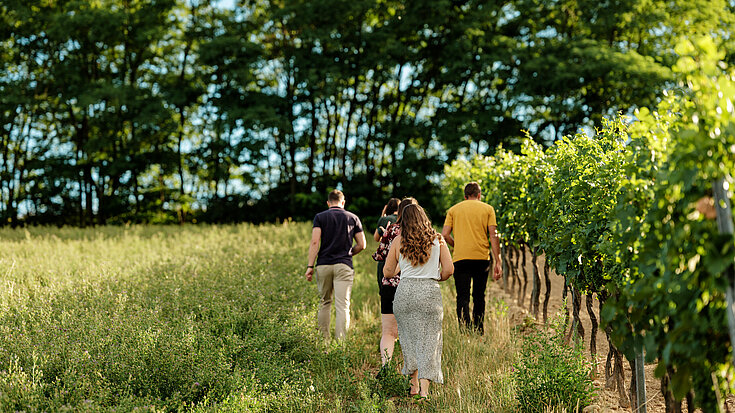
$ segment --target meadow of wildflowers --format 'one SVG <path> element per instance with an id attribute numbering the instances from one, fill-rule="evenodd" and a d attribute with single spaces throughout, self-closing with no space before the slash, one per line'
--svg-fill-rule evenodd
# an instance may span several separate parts
<path id="1" fill-rule="evenodd" d="M 237 395 L 241 408 L 275 409 L 288 406 L 288 399 L 298 400 L 299 406 L 318 409 L 321 402 L 312 389 L 309 367 L 315 356 L 324 357 L 311 326 L 315 295 L 298 277 L 304 259 L 293 251 L 308 229 L 296 226 L 242 227 L 133 227 L 129 228 L 4 230 L 0 234 L 0 391 L 0 411 L 109 410 L 178 410 L 198 406 L 211 406 Z"/>

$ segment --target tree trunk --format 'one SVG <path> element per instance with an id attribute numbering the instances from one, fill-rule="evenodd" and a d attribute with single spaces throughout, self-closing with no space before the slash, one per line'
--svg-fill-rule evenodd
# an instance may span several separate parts
<path id="1" fill-rule="evenodd" d="M 6 175 L 10 176 L 7 168 L 8 162 L 9 137 L 7 133 L 2 134 L 4 135 L 0 135 L 0 148 L 3 148 L 0 152 L 0 176 Z M 0 226 L 4 226 L 8 222 L 9 216 L 8 214 L 9 208 L 8 202 L 2 198 L 2 194 L 6 191 L 2 189 L 7 188 L 9 179 L 0 179 Z M 5 132 L 1 128 L 0 131 Z"/>
<path id="2" fill-rule="evenodd" d="M 344 144 L 343 142 L 341 165 L 341 181 L 344 187 L 347 182 L 347 177 L 348 173 L 347 168 L 348 146 L 350 134 L 349 128 L 351 127 L 352 119 L 356 106 L 357 92 L 355 89 L 352 99 L 350 99 L 348 105 L 348 109 L 345 121 Z M 357 77 L 354 78 L 355 86 L 357 83 Z"/>
<path id="3" fill-rule="evenodd" d="M 296 158 L 297 142 L 294 125 L 295 119 L 294 111 L 295 83 L 293 68 L 289 67 L 287 74 L 286 91 L 286 98 L 288 106 L 288 126 L 286 132 L 286 139 L 288 147 L 288 153 L 289 157 L 288 162 L 289 198 L 289 212 L 290 216 L 294 216 L 296 212 L 297 176 L 296 166 L 297 162 Z"/>
<path id="4" fill-rule="evenodd" d="M 366 117 L 365 121 L 368 132 L 364 139 L 363 163 L 365 170 L 366 182 L 372 186 L 374 179 L 375 170 L 372 165 L 371 151 L 372 137 L 373 119 L 370 117 Z"/>
<path id="5" fill-rule="evenodd" d="M 577 288 L 571 285 L 572 308 L 573 318 L 572 325 L 567 336 L 567 340 L 570 340 L 572 336 L 576 333 L 575 340 L 584 341 L 584 335 L 585 333 L 584 328 L 581 322 L 580 314 L 581 304 L 581 295 Z"/>
<path id="6" fill-rule="evenodd" d="M 309 138 L 309 156 L 307 162 L 307 186 L 306 190 L 311 194 L 314 181 L 314 170 L 316 154 L 316 138 L 318 125 L 317 108 L 316 99 L 312 97 L 311 104 L 311 111 L 310 115 L 311 119 L 311 124 Z"/>
<path id="7" fill-rule="evenodd" d="M 324 146 L 322 164 L 322 178 L 325 175 L 328 167 L 330 154 L 330 143 L 331 117 L 329 111 L 328 98 L 325 98 L 323 101 L 324 112 L 326 120 Z"/>
<path id="8" fill-rule="evenodd" d="M 510 270 L 509 260 L 507 256 L 508 254 L 508 249 L 506 243 L 501 243 L 501 251 L 502 267 L 503 289 L 507 292 L 509 288 L 509 274 Z"/>
<path id="9" fill-rule="evenodd" d="M 18 126 L 18 137 L 12 153 L 13 160 L 9 175 L 9 201 L 8 201 L 11 223 L 11 227 L 16 228 L 19 224 L 19 216 L 18 216 L 21 197 L 23 193 L 24 176 L 26 168 L 26 164 L 25 160 L 29 152 L 30 132 L 33 122 L 32 117 L 28 114 L 23 114 L 21 122 Z M 24 138 L 24 131 L 28 129 L 28 136 Z M 25 151 L 22 145 L 26 144 Z"/>
<path id="10" fill-rule="evenodd" d="M 84 168 L 84 175 L 85 187 L 87 203 L 87 215 L 86 220 L 91 226 L 95 226 L 94 207 L 94 181 L 92 175 L 92 165 L 88 162 Z"/>
<path id="11" fill-rule="evenodd" d="M 626 408 L 630 407 L 630 402 L 626 393 L 625 386 L 625 375 L 623 367 L 622 355 L 612 343 L 610 339 L 611 330 L 609 326 L 605 330 L 609 345 L 609 351 L 605 369 L 606 383 L 605 388 L 609 390 L 617 390 L 618 392 L 619 402 L 620 406 Z"/>
<path id="12" fill-rule="evenodd" d="M 632 372 L 631 377 L 629 391 L 628 395 L 629 395 L 631 411 L 634 413 L 637 413 L 638 409 L 638 401 L 636 395 L 637 381 L 637 377 L 635 373 L 636 369 L 636 363 L 635 359 L 633 360 L 628 360 L 631 371 Z"/>
<path id="13" fill-rule="evenodd" d="M 538 256 L 538 247 L 534 247 L 532 250 L 532 266 L 533 270 L 532 281 L 531 304 L 531 310 L 535 318 L 538 319 L 539 306 L 540 290 L 540 281 L 538 264 L 537 260 Z"/>
<path id="14" fill-rule="evenodd" d="M 670 371 L 672 374 L 673 370 L 670 368 L 668 368 L 666 373 L 662 376 L 661 381 L 661 391 L 664 397 L 665 411 L 667 413 L 682 413 L 682 402 L 675 399 L 671 390 L 670 389 Z"/>
<path id="15" fill-rule="evenodd" d="M 521 244 L 520 248 L 521 260 L 521 268 L 523 275 L 523 284 L 521 298 L 521 307 L 527 296 L 526 295 L 528 282 L 528 275 L 526 267 L 526 251 L 525 244 Z M 529 300 L 529 310 L 531 310 L 531 303 Z"/>
<path id="16" fill-rule="evenodd" d="M 182 144 L 184 136 L 184 131 L 186 119 L 185 114 L 185 105 L 183 104 L 177 107 L 179 115 L 179 127 L 177 141 L 178 171 L 180 180 L 179 185 L 180 196 L 185 195 L 184 158 L 182 152 Z M 182 61 L 181 68 L 178 79 L 179 85 L 183 86 L 185 79 L 186 68 L 189 54 L 192 46 L 191 41 L 188 41 L 185 46 Z M 195 16 L 196 8 L 192 6 L 191 9 L 192 16 Z"/>
<path id="17" fill-rule="evenodd" d="M 131 172 L 132 174 L 133 192 L 135 200 L 135 209 L 136 215 L 140 214 L 139 186 L 138 177 L 138 172 L 135 168 Z M 137 215 L 136 217 L 136 221 L 138 219 Z"/>
<path id="18" fill-rule="evenodd" d="M 626 393 L 625 388 L 625 375 L 623 367 L 623 357 L 621 353 L 615 348 L 614 360 L 615 364 L 614 373 L 615 378 L 616 376 L 616 386 L 618 391 L 619 401 L 620 406 L 626 408 L 630 407 L 631 403 Z"/>
<path id="19" fill-rule="evenodd" d="M 562 297 L 564 307 L 565 315 L 564 327 L 565 329 L 569 326 L 570 312 L 570 304 L 571 303 L 567 302 L 567 298 L 569 287 L 567 284 L 567 278 L 564 274 L 564 284 L 563 288 Z"/>
<path id="20" fill-rule="evenodd" d="M 519 248 L 515 248 L 514 260 L 515 258 L 514 267 L 514 275 L 517 282 L 517 301 L 520 306 L 522 306 L 523 297 L 522 294 L 522 289 L 520 273 L 520 258 L 521 252 Z"/>
<path id="21" fill-rule="evenodd" d="M 15 159 L 16 157 L 14 150 L 13 155 L 14 160 L 12 163 L 8 162 L 8 164 L 12 166 L 5 171 L 8 175 L 7 186 L 8 192 L 7 205 L 6 209 L 8 218 L 8 223 L 12 226 L 10 227 L 15 227 L 18 218 L 17 213 L 15 206 L 15 171 L 17 162 Z"/>
<path id="22" fill-rule="evenodd" d="M 694 395 L 693 390 L 691 390 L 686 394 L 685 398 L 687 402 L 687 412 L 690 413 L 694 413 L 696 410 L 694 404 Z"/>
<path id="23" fill-rule="evenodd" d="M 79 193 L 79 224 L 81 228 L 85 227 L 85 218 L 86 204 L 84 184 L 83 175 L 83 170 L 78 166 L 81 162 L 80 150 L 76 151 L 77 157 L 77 161 Z"/>
<path id="24" fill-rule="evenodd" d="M 516 282 L 516 271 L 514 259 L 515 253 L 515 249 L 512 245 L 508 245 L 508 253 L 509 269 L 511 281 L 510 290 L 511 294 L 515 292 Z"/>
<path id="25" fill-rule="evenodd" d="M 374 166 L 375 159 L 370 148 L 373 143 L 375 137 L 377 104 L 378 98 L 378 92 L 380 89 L 380 85 L 376 86 L 374 82 L 371 91 L 371 106 L 370 111 L 366 118 L 367 128 L 367 135 L 365 138 L 365 157 L 364 159 L 366 171 L 367 181 L 370 185 L 374 182 L 376 171 L 375 164 Z"/>
<path id="26" fill-rule="evenodd" d="M 28 147 L 29 141 L 26 141 L 26 146 L 25 150 L 20 149 L 16 156 L 24 161 L 19 163 L 18 168 L 18 176 L 16 196 L 16 211 L 19 206 L 23 200 L 22 198 L 25 194 L 24 195 L 25 190 L 24 186 L 27 167 L 26 168 L 29 152 L 30 152 Z"/>
<path id="27" fill-rule="evenodd" d="M 105 225 L 106 221 L 106 210 L 105 212 L 106 204 L 105 187 L 106 187 L 102 169 L 101 167 L 98 167 L 98 179 L 99 181 L 95 183 L 96 195 L 98 201 L 97 220 L 98 225 Z"/>
<path id="28" fill-rule="evenodd" d="M 342 180 L 344 186 L 347 182 L 348 173 L 347 168 L 347 163 L 348 145 L 353 115 L 357 106 L 357 100 L 360 77 L 362 70 L 360 59 L 363 54 L 357 54 L 354 59 L 352 82 L 353 96 L 349 103 L 345 129 L 345 139 L 343 151 L 342 166 L 342 171 L 343 175 Z M 362 39 L 362 23 L 359 24 L 357 31 L 357 35 L 358 39 Z M 364 16 L 360 15 L 356 21 L 359 22 L 363 22 Z M 354 160 L 352 163 L 353 173 L 354 174 Z M 356 143 L 355 148 L 359 147 Z"/>
<path id="29" fill-rule="evenodd" d="M 184 162 L 184 157 L 182 153 L 183 133 L 184 126 L 185 122 L 184 111 L 183 107 L 179 109 L 179 114 L 180 122 L 177 143 L 178 168 L 179 178 L 180 178 L 179 187 L 180 194 L 181 196 L 185 195 L 185 191 Z"/>
<path id="30" fill-rule="evenodd" d="M 544 258 L 544 266 L 545 288 L 546 286 L 545 293 L 545 297 L 543 305 L 543 316 L 544 324 L 547 324 L 548 320 L 548 304 L 550 299 L 551 291 L 551 282 L 549 274 L 550 270 L 546 256 Z"/>
<path id="31" fill-rule="evenodd" d="M 606 336 L 608 340 L 608 344 L 609 348 L 604 369 L 605 381 L 605 388 L 609 390 L 614 390 L 616 386 L 615 378 L 614 373 L 614 367 L 613 362 L 615 349 L 609 337 L 609 332 L 610 331 L 606 330 Z"/>
<path id="32" fill-rule="evenodd" d="M 10 226 L 14 228 L 18 226 L 19 222 L 18 209 L 19 209 L 18 198 L 22 188 L 23 180 L 18 178 L 21 177 L 21 170 L 22 166 L 20 160 L 20 144 L 18 144 L 13 152 L 13 174 L 10 179 L 11 184 L 10 189 L 10 213 L 11 219 Z"/>
<path id="33" fill-rule="evenodd" d="M 393 150 L 390 153 L 391 161 L 394 167 L 397 165 L 399 158 L 399 152 L 400 142 L 406 142 L 409 140 L 404 136 L 399 136 L 398 132 L 401 119 L 402 110 L 405 105 L 403 104 L 408 100 L 404 95 L 404 91 L 401 91 L 400 85 L 404 70 L 408 65 L 405 63 L 401 63 L 397 72 L 396 79 L 395 79 L 397 87 L 395 87 L 396 92 L 395 99 L 395 107 L 390 119 L 391 121 L 387 129 L 388 130 L 388 134 L 387 138 L 392 142 L 391 146 Z M 398 174 L 392 172 L 389 177 L 392 189 L 395 190 L 398 182 Z"/>
<path id="34" fill-rule="evenodd" d="M 81 227 L 86 227 L 86 217 L 89 210 L 91 210 L 91 202 L 87 186 L 87 159 L 85 159 L 84 150 L 85 145 L 88 139 L 89 127 L 87 114 L 83 112 L 81 120 L 78 123 L 73 108 L 70 104 L 68 107 L 69 116 L 76 134 L 74 142 L 76 146 L 75 155 L 75 164 L 78 173 L 79 197 L 79 223 Z"/>
<path id="35" fill-rule="evenodd" d="M 377 176 L 379 180 L 381 187 L 385 186 L 386 180 L 383 172 L 386 165 L 386 155 L 385 157 L 386 150 L 389 146 L 387 141 L 383 141 L 380 151 L 380 160 L 378 163 L 378 167 Z"/>
<path id="36" fill-rule="evenodd" d="M 596 365 L 597 343 L 597 339 L 598 325 L 597 318 L 594 313 L 593 306 L 593 299 L 592 294 L 586 294 L 586 306 L 587 310 L 591 323 L 590 353 Z"/>

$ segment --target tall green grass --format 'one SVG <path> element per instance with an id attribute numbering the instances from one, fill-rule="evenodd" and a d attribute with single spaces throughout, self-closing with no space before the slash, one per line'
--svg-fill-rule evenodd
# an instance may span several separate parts
<path id="1" fill-rule="evenodd" d="M 433 386 L 429 402 L 418 405 L 403 397 L 385 399 L 376 392 L 379 364 L 380 312 L 372 253 L 375 243 L 355 258 L 356 277 L 352 302 L 352 330 L 344 343 L 323 343 L 316 331 L 317 286 L 303 279 L 310 228 L 309 224 L 287 224 L 262 226 L 109 227 L 90 229 L 58 229 L 0 230 L 0 411 L 332 411 L 513 411 L 517 408 L 510 370 L 518 350 L 501 302 L 489 301 L 485 336 L 461 334 L 457 328 L 453 281 L 444 283 L 444 385 Z"/>

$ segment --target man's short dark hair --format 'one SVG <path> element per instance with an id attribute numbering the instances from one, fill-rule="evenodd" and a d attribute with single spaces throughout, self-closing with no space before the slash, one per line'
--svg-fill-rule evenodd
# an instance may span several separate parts
<path id="1" fill-rule="evenodd" d="M 469 182 L 464 188 L 464 196 L 467 198 L 474 198 L 478 196 L 481 192 L 481 188 L 477 182 Z"/>
<path id="2" fill-rule="evenodd" d="M 328 202 L 333 204 L 336 203 L 342 202 L 345 198 L 343 193 L 339 190 L 335 189 L 336 190 L 331 191 L 328 196 Z"/>

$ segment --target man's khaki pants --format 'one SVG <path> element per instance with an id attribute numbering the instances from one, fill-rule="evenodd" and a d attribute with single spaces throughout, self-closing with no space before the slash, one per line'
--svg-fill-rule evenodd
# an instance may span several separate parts
<path id="1" fill-rule="evenodd" d="M 321 301 L 318 313 L 318 324 L 319 330 L 326 340 L 330 340 L 330 317 L 331 305 L 333 298 L 335 302 L 336 316 L 335 318 L 336 326 L 335 338 L 339 340 L 343 339 L 349 327 L 350 321 L 350 316 L 349 312 L 351 291 L 354 278 L 354 270 L 345 264 L 335 264 L 333 265 L 321 265 L 317 266 L 315 272 L 319 294 Z"/>

